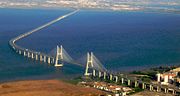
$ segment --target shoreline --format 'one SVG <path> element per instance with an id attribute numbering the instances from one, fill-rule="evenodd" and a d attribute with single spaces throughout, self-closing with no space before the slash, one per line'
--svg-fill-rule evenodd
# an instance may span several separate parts
<path id="1" fill-rule="evenodd" d="M 42 10 L 69 10 L 71 11 L 76 9 L 80 9 L 82 11 L 93 11 L 97 12 L 95 11 L 100 12 L 113 12 L 111 11 L 116 12 L 139 12 L 152 13 L 167 14 L 176 14 L 180 15 L 180 10 L 168 10 L 154 9 L 150 9 L 146 8 L 137 10 L 115 10 L 109 9 L 95 8 L 80 8 L 66 7 L 0 7 L 0 9 L 15 9 L 19 10 L 17 9 L 22 10 L 39 10 L 37 9 Z"/>

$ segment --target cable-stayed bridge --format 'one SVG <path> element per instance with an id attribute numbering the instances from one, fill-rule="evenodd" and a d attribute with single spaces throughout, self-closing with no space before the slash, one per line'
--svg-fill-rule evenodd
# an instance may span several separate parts
<path id="1" fill-rule="evenodd" d="M 74 60 L 63 47 L 61 44 L 61 46 L 57 46 L 56 48 L 51 51 L 49 55 L 50 55 L 54 57 L 55 57 L 55 63 L 54 61 L 55 65 L 53 65 L 57 67 L 59 66 L 63 66 L 63 62 L 74 64 L 79 66 L 86 67 L 86 69 L 90 69 L 88 68 L 94 69 L 99 71 L 103 71 L 101 72 L 106 71 L 107 73 L 107 70 L 103 65 L 91 51 L 91 55 L 88 51 L 87 55 L 83 56 L 82 58 L 85 60 L 82 60 L 87 62 L 82 62 L 78 60 Z M 89 61 L 90 60 L 92 61 Z"/>
<path id="2" fill-rule="evenodd" d="M 14 38 L 9 41 L 9 45 L 11 46 L 13 50 L 17 52 L 17 53 L 29 58 L 46 63 L 51 64 L 52 64 L 56 67 L 63 66 L 65 62 L 66 63 L 74 64 L 80 66 L 85 67 L 85 71 L 84 75 L 86 76 L 90 76 L 97 77 L 97 76 L 102 79 L 107 79 L 111 81 L 113 81 L 117 83 L 125 84 L 129 86 L 131 86 L 138 87 L 143 89 L 147 89 L 151 91 L 155 91 L 159 92 L 162 91 L 165 93 L 171 92 L 173 94 L 180 94 L 180 90 L 176 88 L 166 87 L 160 85 L 156 85 L 151 83 L 144 82 L 140 80 L 138 80 L 132 79 L 126 76 L 120 76 L 116 74 L 113 74 L 107 71 L 107 70 L 103 65 L 92 52 L 88 52 L 86 56 L 85 64 L 84 64 L 73 59 L 63 47 L 61 44 L 61 46 L 57 46 L 52 52 L 51 54 L 47 54 L 42 52 L 40 52 L 26 48 L 23 47 L 16 44 L 16 42 L 31 35 L 32 34 L 57 22 L 74 14 L 78 12 L 79 10 L 79 9 L 62 16 L 61 16 L 56 19 L 49 22 L 45 24 L 30 31 L 20 35 Z"/>
<path id="3" fill-rule="evenodd" d="M 61 16 L 56 19 L 49 22 L 30 31 L 20 35 L 14 38 L 9 41 L 9 44 L 13 49 L 14 50 L 18 53 L 25 56 L 26 57 L 30 58 L 46 63 L 50 64 L 54 64 L 55 67 L 63 66 L 65 62 L 66 63 L 74 64 L 80 66 L 85 67 L 85 64 L 79 63 L 72 58 L 63 47 L 61 44 L 61 46 L 57 46 L 57 47 L 54 52 L 51 53 L 53 54 L 48 54 L 41 52 L 37 52 L 37 51 L 26 48 L 23 47 L 16 44 L 16 42 L 31 35 L 32 34 L 39 31 L 40 30 L 41 30 L 57 22 L 74 14 L 78 12 L 80 10 L 78 9 L 65 15 Z M 93 55 L 92 54 L 93 58 L 93 61 L 92 64 L 95 65 L 90 67 L 96 70 L 105 71 L 106 71 L 105 67 L 101 64 L 99 60 Z M 88 68 L 89 70 L 89 67 Z"/>

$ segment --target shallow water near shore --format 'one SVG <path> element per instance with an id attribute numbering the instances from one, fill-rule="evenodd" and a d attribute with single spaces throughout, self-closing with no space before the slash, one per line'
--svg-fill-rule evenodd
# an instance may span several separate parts
<path id="1" fill-rule="evenodd" d="M 66 51 L 76 60 L 78 60 L 85 56 L 87 52 L 93 51 L 96 56 L 104 65 L 108 70 L 115 71 L 126 71 L 139 70 L 152 67 L 159 66 L 179 64 L 180 60 L 180 14 L 149 13 L 143 12 L 133 12 L 97 11 L 81 10 L 80 12 L 46 28 L 18 42 L 19 45 L 35 50 L 41 51 L 46 53 L 50 53 L 57 45 L 63 45 Z M 57 69 L 53 66 L 33 61 L 24 57 L 19 55 L 12 51 L 7 42 L 12 38 L 39 26 L 60 16 L 72 11 L 63 9 L 59 10 L 43 9 L 0 9 L 0 77 L 1 82 L 12 80 L 33 79 L 67 78 L 72 78 L 83 74 L 84 68 L 79 67 L 75 65 L 67 64 L 62 68 Z"/>

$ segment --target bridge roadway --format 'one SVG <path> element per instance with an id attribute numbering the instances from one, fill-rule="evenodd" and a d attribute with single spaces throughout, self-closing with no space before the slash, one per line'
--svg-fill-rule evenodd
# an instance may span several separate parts
<path id="1" fill-rule="evenodd" d="M 40 30 L 53 24 L 59 21 L 72 15 L 78 12 L 80 10 L 78 9 L 65 15 L 61 16 L 56 19 L 49 22 L 45 24 L 30 31 L 20 35 L 14 38 L 9 41 L 9 44 L 13 49 L 14 50 L 18 53 L 22 55 L 26 56 L 30 58 L 42 61 L 46 62 L 44 63 L 54 64 L 55 60 L 55 57 L 52 56 L 44 53 L 43 52 L 39 52 L 29 49 L 23 47 L 18 45 L 16 45 L 16 42 L 24 38 L 29 36 L 34 33 L 39 31 Z M 68 62 L 67 60 L 67 63 L 76 63 L 76 65 L 81 65 L 75 62 Z"/>

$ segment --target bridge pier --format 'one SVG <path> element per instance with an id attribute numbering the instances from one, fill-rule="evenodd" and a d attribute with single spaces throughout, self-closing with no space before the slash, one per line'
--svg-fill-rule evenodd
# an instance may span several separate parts
<path id="1" fill-rule="evenodd" d="M 167 93 L 169 93 L 169 89 L 167 87 Z"/>
<path id="2" fill-rule="evenodd" d="M 161 89 L 158 85 L 157 88 L 157 92 L 161 92 Z"/>
<path id="3" fill-rule="evenodd" d="M 62 67 L 63 66 L 63 62 L 59 63 L 60 59 L 62 62 L 64 57 L 63 58 L 64 53 L 63 55 L 63 48 L 61 44 L 60 48 L 58 45 L 57 47 L 55 61 L 55 65 L 53 66 L 58 67 Z M 86 75 L 88 75 L 87 72 Z"/>
<path id="4" fill-rule="evenodd" d="M 146 89 L 146 84 L 144 83 L 142 83 L 142 89 Z"/>
<path id="5" fill-rule="evenodd" d="M 115 76 L 115 81 L 117 84 L 118 80 L 118 76 Z"/>
<path id="6" fill-rule="evenodd" d="M 121 83 L 124 84 L 124 78 L 121 78 Z"/>
<path id="7" fill-rule="evenodd" d="M 159 92 L 160 90 L 158 89 L 160 89 L 158 85 L 157 87 L 157 90 L 155 91 Z"/>
<path id="8" fill-rule="evenodd" d="M 34 53 L 32 51 L 31 56 L 31 58 L 34 59 Z"/>
<path id="9" fill-rule="evenodd" d="M 21 50 L 19 50 L 19 54 L 22 54 Z"/>
<path id="10" fill-rule="evenodd" d="M 135 85 L 133 86 L 138 87 L 139 83 L 138 85 L 138 81 L 135 81 Z"/>
<path id="11" fill-rule="evenodd" d="M 174 90 L 172 90 L 173 92 L 172 91 L 173 95 L 176 95 L 176 91 Z"/>
<path id="12" fill-rule="evenodd" d="M 104 75 L 104 81 L 106 78 L 106 72 L 104 72 L 103 77 Z"/>
<path id="13" fill-rule="evenodd" d="M 28 50 L 28 59 L 30 56 L 30 52 Z"/>
<path id="14" fill-rule="evenodd" d="M 153 85 L 150 84 L 150 91 L 153 91 Z"/>
<path id="15" fill-rule="evenodd" d="M 112 81 L 113 77 L 111 73 L 110 76 L 110 81 Z"/>
<path id="16" fill-rule="evenodd" d="M 166 88 L 166 93 L 169 93 L 169 88 Z"/>
<path id="17" fill-rule="evenodd" d="M 167 90 L 167 88 L 165 88 L 164 91 L 164 93 L 168 93 Z"/>
<path id="18" fill-rule="evenodd" d="M 51 63 L 54 64 L 55 63 L 55 59 L 53 57 Z"/>
<path id="19" fill-rule="evenodd" d="M 26 51 L 24 51 L 23 55 L 24 53 L 24 58 L 26 55 Z"/>
<path id="20" fill-rule="evenodd" d="M 42 59 L 44 59 L 44 63 L 46 63 L 46 56 L 44 54 L 44 58 Z"/>
<path id="21" fill-rule="evenodd" d="M 131 86 L 131 81 L 132 80 L 128 79 L 128 86 Z"/>
<path id="22" fill-rule="evenodd" d="M 93 69 L 93 77 L 97 76 L 96 75 L 96 70 Z"/>
<path id="23" fill-rule="evenodd" d="M 40 53 L 40 61 L 43 61 L 42 55 Z"/>
<path id="24" fill-rule="evenodd" d="M 35 57 L 36 60 L 38 60 L 38 54 L 36 54 Z"/>
<path id="25" fill-rule="evenodd" d="M 51 58 L 49 56 L 48 58 L 48 64 L 52 63 L 51 62 Z"/>
<path id="26" fill-rule="evenodd" d="M 99 78 L 101 78 L 102 74 L 101 75 L 101 71 L 99 71 Z"/>

